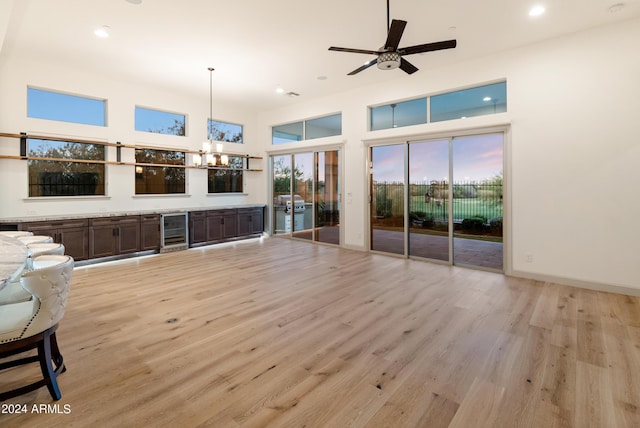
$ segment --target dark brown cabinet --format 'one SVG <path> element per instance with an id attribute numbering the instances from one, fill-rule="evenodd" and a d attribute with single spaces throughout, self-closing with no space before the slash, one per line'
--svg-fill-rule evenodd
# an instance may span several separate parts
<path id="1" fill-rule="evenodd" d="M 55 242 L 65 245 L 65 253 L 71 256 L 76 260 L 84 260 L 89 258 L 88 235 L 88 219 L 69 219 L 67 220 L 33 222 L 20 224 L 20 229 L 30 231 L 37 235 L 42 235 L 51 236 Z"/>
<path id="2" fill-rule="evenodd" d="M 160 251 L 162 247 L 162 227 L 163 217 L 159 214 L 142 214 L 101 217 L 29 222 L 0 222 L 0 226 L 9 230 L 29 230 L 35 234 L 52 236 L 55 241 L 64 244 L 66 252 L 77 260 L 83 260 L 110 257 L 144 251 Z M 238 208 L 206 209 L 188 212 L 188 224 L 189 246 L 199 246 L 260 235 L 264 230 L 264 206 L 259 206 Z"/>
<path id="3" fill-rule="evenodd" d="M 207 211 L 193 211 L 189 213 L 189 245 L 200 244 L 207 242 Z"/>
<path id="4" fill-rule="evenodd" d="M 262 233 L 264 229 L 264 216 L 262 207 L 256 207 L 254 208 L 242 208 L 238 209 L 238 235 L 243 236 Z"/>
<path id="5" fill-rule="evenodd" d="M 237 224 L 237 211 L 234 209 L 223 209 L 219 210 L 211 210 L 207 212 L 207 242 L 213 242 L 236 237 L 238 233 Z"/>
<path id="6" fill-rule="evenodd" d="M 159 250 L 161 246 L 161 233 L 160 226 L 161 216 L 158 214 L 140 215 L 141 227 L 141 238 L 140 251 Z"/>
<path id="7" fill-rule="evenodd" d="M 121 217 L 110 217 L 89 219 L 89 257 L 93 258 L 106 257 L 140 251 L 140 216 L 125 216 Z"/>

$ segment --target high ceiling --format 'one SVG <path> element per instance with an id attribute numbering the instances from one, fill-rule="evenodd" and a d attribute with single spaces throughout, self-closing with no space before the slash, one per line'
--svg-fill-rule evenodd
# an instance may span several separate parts
<path id="1" fill-rule="evenodd" d="M 199 94 L 209 95 L 209 67 L 214 67 L 214 90 L 216 98 L 257 109 L 269 109 L 301 100 L 394 79 L 410 79 L 433 68 L 501 51 L 593 27 L 640 17 L 640 0 L 391 0 L 391 17 L 408 21 L 400 47 L 451 39 L 458 39 L 457 49 L 414 55 L 408 59 L 421 70 L 410 76 L 398 69 L 385 71 L 372 67 L 354 76 L 345 75 L 374 57 L 366 55 L 328 51 L 329 45 L 377 50 L 386 38 L 386 0 L 273 0 L 269 1 L 247 0 L 227 1 L 199 0 L 1 0 L 0 12 L 7 11 L 8 18 L 0 18 L 0 60 L 25 56 L 126 80 L 140 81 Z M 536 2 L 546 6 L 546 12 L 534 19 L 527 12 Z M 103 39 L 94 36 L 94 30 L 107 25 L 110 37 Z M 300 93 L 298 98 L 275 94 L 278 85 L 286 92 Z"/>

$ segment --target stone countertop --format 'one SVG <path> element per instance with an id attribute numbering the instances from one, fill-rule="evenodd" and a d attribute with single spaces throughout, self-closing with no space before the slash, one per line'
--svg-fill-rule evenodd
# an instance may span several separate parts
<path id="1" fill-rule="evenodd" d="M 111 212 L 88 213 L 82 214 L 49 215 L 37 216 L 28 216 L 17 218 L 0 218 L 0 224 L 36 222 L 41 221 L 53 221 L 92 218 L 98 218 L 124 216 L 158 214 L 179 213 L 183 213 L 195 211 L 202 211 L 224 209 L 253 208 L 260 208 L 265 207 L 265 204 L 243 204 L 241 205 L 226 205 L 220 206 L 198 207 L 163 209 L 146 210 Z"/>

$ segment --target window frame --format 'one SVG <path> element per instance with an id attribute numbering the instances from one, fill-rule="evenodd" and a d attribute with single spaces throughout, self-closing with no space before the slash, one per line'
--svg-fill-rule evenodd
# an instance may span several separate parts
<path id="1" fill-rule="evenodd" d="M 77 141 L 49 140 L 38 138 L 27 138 L 27 156 L 28 194 L 29 198 L 38 197 L 52 198 L 65 197 L 81 197 L 106 196 L 106 161 L 107 151 L 104 145 L 96 143 L 86 143 Z M 65 152 L 69 154 L 69 146 L 74 148 L 85 146 L 95 146 L 102 155 L 101 159 L 95 159 L 79 157 L 65 156 Z M 60 144 L 62 149 L 51 148 L 49 153 L 34 152 L 30 146 L 33 141 L 49 142 L 53 145 Z M 49 177 L 56 177 L 57 183 L 33 183 L 34 170 L 41 165 L 40 179 L 42 174 L 55 173 Z M 85 181 L 81 183 L 74 182 L 74 176 L 81 174 L 95 174 L 97 169 L 97 181 L 91 182 Z M 77 190 L 71 193 L 61 193 L 57 190 L 45 190 L 47 186 L 55 186 L 64 189 L 70 186 Z M 97 192 L 78 192 L 79 185 L 84 188 L 93 186 Z M 55 155 L 61 150 L 63 154 L 59 157 Z M 88 171 L 82 171 L 83 166 L 87 167 Z M 31 189 L 40 189 L 36 193 Z M 74 171 L 78 167 L 81 171 Z"/>
<path id="2" fill-rule="evenodd" d="M 212 137 L 213 141 L 225 143 L 244 144 L 244 126 L 245 125 L 241 124 L 214 119 L 209 118 L 207 121 L 207 138 L 213 133 L 211 131 L 212 127 L 212 123 L 219 123 L 225 125 L 236 126 L 240 127 L 240 131 L 239 136 L 240 136 L 239 141 L 228 140 L 224 139 L 217 139 L 214 137 Z"/>
<path id="3" fill-rule="evenodd" d="M 183 195 L 187 193 L 187 184 L 186 163 L 187 159 L 186 152 L 182 150 L 175 150 L 159 149 L 148 147 L 134 148 L 135 167 L 134 165 L 135 181 L 134 192 L 135 196 L 154 195 Z M 144 182 L 146 191 L 138 191 L 139 180 L 145 180 L 148 175 L 152 175 L 156 175 L 159 171 L 164 179 L 164 191 L 152 191 L 153 189 L 149 189 L 150 184 Z M 158 152 L 181 154 L 183 159 L 178 163 L 162 162 L 162 159 L 157 158 Z M 176 185 L 179 191 L 170 191 L 166 178 L 181 170 L 182 172 L 181 177 L 175 176 L 180 179 Z M 154 162 L 143 162 L 139 161 L 138 152 L 154 152 Z"/>
<path id="4" fill-rule="evenodd" d="M 429 109 L 428 109 L 430 97 L 426 96 L 414 98 L 406 100 L 399 101 L 373 106 L 369 106 L 369 130 L 374 131 L 397 128 L 401 127 L 419 125 L 428 123 Z M 414 103 L 420 101 L 424 101 L 424 121 L 402 124 L 398 124 L 395 115 L 396 108 L 399 106 L 405 105 L 409 103 Z M 386 108 L 387 107 L 391 108 L 391 116 L 390 120 L 391 126 L 387 127 L 374 127 L 373 115 L 375 110 Z"/>
<path id="5" fill-rule="evenodd" d="M 245 180 L 244 172 L 245 170 L 245 157 L 229 155 L 229 166 L 208 168 L 207 171 L 207 194 L 212 195 L 233 195 L 244 194 Z M 223 181 L 226 188 L 229 183 L 228 182 L 233 180 L 235 176 L 239 176 L 240 188 L 239 190 L 230 189 L 223 191 L 216 191 L 216 181 Z M 233 159 L 238 159 L 234 162 L 240 163 L 238 166 L 233 166 Z"/>
<path id="6" fill-rule="evenodd" d="M 166 135 L 181 137 L 187 137 L 187 114 L 183 113 L 138 105 L 134 105 L 134 131 L 138 132 L 142 132 L 155 134 Z M 182 133 L 162 132 L 173 128 L 170 126 L 156 130 L 142 129 L 138 129 L 138 113 L 140 109 L 147 112 L 157 113 L 176 116 L 183 118 L 183 123 L 177 129 L 182 129 Z M 174 119 L 175 122 L 173 126 L 179 125 L 176 119 Z"/>
<path id="7" fill-rule="evenodd" d="M 454 90 L 437 93 L 430 96 L 429 123 L 434 123 L 460 119 L 465 119 L 471 117 L 485 116 L 502 113 L 507 111 L 507 80 L 490 82 Z M 498 85 L 503 85 L 504 91 L 503 93 L 504 99 L 482 99 L 482 103 L 470 104 L 463 104 L 468 112 L 469 108 L 489 109 L 493 105 L 493 112 L 466 115 L 460 116 L 457 114 L 453 117 L 442 119 L 434 120 L 434 106 L 433 101 L 439 97 L 451 96 L 462 96 L 466 93 L 477 91 L 481 94 L 488 94 L 494 92 L 493 88 L 497 88 Z M 497 105 L 498 100 L 503 101 L 500 105 L 500 111 L 498 111 Z M 446 111 L 438 112 L 436 107 L 436 114 L 446 115 Z M 460 112 L 460 110 L 450 110 L 454 112 Z M 494 101 L 491 105 L 485 103 Z M 448 112 L 450 116 L 452 112 Z M 501 109 L 504 105 L 504 110 Z M 479 100 L 480 95 L 477 96 Z"/>
<path id="8" fill-rule="evenodd" d="M 308 118 L 301 120 L 279 124 L 271 126 L 271 133 L 272 137 L 271 141 L 271 145 L 277 145 L 294 143 L 308 141 L 321 138 L 328 138 L 340 136 L 342 135 L 342 112 L 338 112 L 320 116 Z M 338 134 L 308 138 L 307 133 L 307 128 L 308 122 L 321 119 L 329 118 L 335 116 L 340 116 L 340 133 Z M 301 123 L 302 129 L 300 139 L 293 140 L 293 139 L 276 143 L 274 142 L 276 129 L 277 128 L 297 125 Z M 298 137 L 300 134 L 289 134 Z"/>
<path id="9" fill-rule="evenodd" d="M 508 83 L 506 78 L 497 80 L 470 85 L 453 90 L 446 90 L 430 94 L 417 97 L 378 104 L 368 106 L 368 131 L 373 132 L 388 129 L 393 129 L 393 126 L 387 127 L 373 128 L 372 117 L 372 110 L 384 107 L 390 107 L 394 104 L 398 104 L 426 99 L 426 118 L 425 122 L 402 126 L 407 126 L 420 125 L 464 119 L 468 117 L 473 117 L 484 116 L 503 113 L 508 111 Z M 432 99 L 440 96 L 461 93 L 465 91 L 469 91 L 502 84 L 504 85 L 504 110 L 497 111 L 496 107 L 493 112 L 481 114 L 451 118 L 440 120 L 433 120 L 433 112 Z M 401 127 L 400 125 L 395 127 Z"/>
<path id="10" fill-rule="evenodd" d="M 26 96 L 27 100 L 27 117 L 33 119 L 49 120 L 59 122 L 102 127 L 108 127 L 108 122 L 107 112 L 108 104 L 108 100 L 104 98 L 83 95 L 62 91 L 43 88 L 35 86 L 27 85 L 27 92 Z M 64 108 L 60 108 L 60 104 L 56 102 L 56 108 L 49 112 L 51 117 L 46 117 L 49 115 L 37 115 L 36 112 L 44 107 L 43 106 L 33 105 L 37 98 L 30 97 L 34 93 L 41 93 L 56 97 L 67 97 L 72 99 L 95 102 L 100 106 L 101 111 L 99 115 L 95 117 L 93 121 L 75 120 L 68 118 L 64 119 L 60 117 L 59 113 L 68 113 L 73 112 L 73 109 Z M 90 109 L 85 105 L 81 109 L 84 114 Z M 79 109 L 76 106 L 75 110 Z"/>

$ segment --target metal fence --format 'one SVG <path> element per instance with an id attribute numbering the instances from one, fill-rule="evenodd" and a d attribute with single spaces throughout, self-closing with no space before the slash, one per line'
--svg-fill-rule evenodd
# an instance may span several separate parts
<path id="1" fill-rule="evenodd" d="M 453 219 L 458 222 L 470 218 L 479 218 L 487 222 L 493 219 L 498 219 L 502 217 L 502 184 L 494 180 L 485 182 L 468 181 L 464 182 L 454 182 L 450 193 L 450 184 L 446 181 L 434 181 L 427 183 L 413 183 L 409 185 L 409 212 L 411 220 L 424 219 L 447 222 L 450 216 L 449 209 L 449 196 L 452 192 Z M 372 202 L 375 215 L 380 218 L 404 216 L 405 184 L 395 182 L 375 182 L 373 186 L 373 195 Z"/>
<path id="2" fill-rule="evenodd" d="M 85 172 L 69 174 L 65 174 L 60 172 L 40 172 L 42 173 L 30 175 L 29 192 L 29 196 L 66 196 L 95 195 L 104 194 L 104 183 L 101 182 L 101 178 L 99 174 L 91 172 Z"/>

